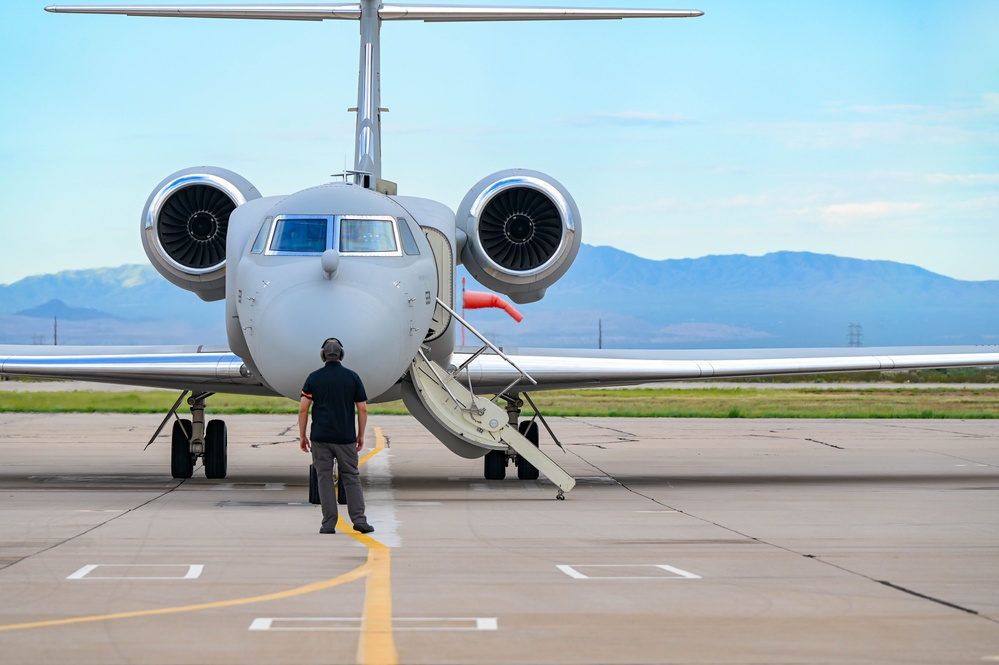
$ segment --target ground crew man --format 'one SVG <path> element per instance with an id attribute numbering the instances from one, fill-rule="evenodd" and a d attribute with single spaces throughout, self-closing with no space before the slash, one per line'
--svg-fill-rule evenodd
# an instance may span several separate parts
<path id="1" fill-rule="evenodd" d="M 356 532 L 369 533 L 375 531 L 367 522 L 363 495 L 358 473 L 358 453 L 363 447 L 367 415 L 366 394 L 360 376 L 340 363 L 344 355 L 342 343 L 335 338 L 329 338 L 323 344 L 320 355 L 325 365 L 309 375 L 303 386 L 299 412 L 300 446 L 303 452 L 311 452 L 318 479 L 318 485 L 322 514 L 320 533 L 333 534 L 338 520 L 338 514 L 333 473 L 333 462 L 335 457 L 346 496 L 349 516 Z M 310 408 L 312 413 L 311 438 L 306 432 Z M 356 429 L 354 420 L 355 408 L 357 416 Z"/>

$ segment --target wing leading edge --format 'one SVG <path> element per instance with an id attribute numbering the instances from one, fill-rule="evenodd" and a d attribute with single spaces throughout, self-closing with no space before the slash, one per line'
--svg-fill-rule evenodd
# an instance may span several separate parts
<path id="1" fill-rule="evenodd" d="M 139 386 L 164 389 L 263 395 L 277 395 L 251 373 L 240 358 L 229 351 L 202 347 L 68 347 L 0 346 L 0 374 L 8 376 L 73 380 Z"/>
<path id="2" fill-rule="evenodd" d="M 552 354 L 518 353 L 509 354 L 509 359 L 537 382 L 535 386 L 519 384 L 524 391 L 614 386 L 632 386 L 647 383 L 704 379 L 737 378 L 839 372 L 999 366 L 999 351 L 983 351 L 981 347 L 891 347 L 855 349 L 786 349 L 711 351 L 640 352 L 611 351 L 598 353 L 575 350 L 579 355 L 568 355 L 568 350 L 549 350 Z M 496 355 L 481 355 L 468 366 L 463 382 L 470 380 L 476 391 L 487 392 L 504 389 L 520 374 Z M 451 361 L 459 366 L 470 356 L 456 353 Z"/>

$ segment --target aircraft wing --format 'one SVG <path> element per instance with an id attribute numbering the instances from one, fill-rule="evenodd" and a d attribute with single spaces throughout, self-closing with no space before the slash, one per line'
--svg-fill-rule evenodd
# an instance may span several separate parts
<path id="1" fill-rule="evenodd" d="M 276 395 L 250 372 L 240 358 L 226 349 L 201 346 L 120 347 L 48 346 L 28 346 L 4 345 L 0 348 L 0 375 L 71 380 L 141 386 L 163 389 L 265 395 Z"/>
<path id="2" fill-rule="evenodd" d="M 688 350 L 666 351 L 523 349 L 504 352 L 511 362 L 530 376 L 536 385 L 525 379 L 520 381 L 513 390 L 527 391 L 637 385 L 673 381 L 755 377 L 836 372 L 999 366 L 999 346 L 974 347 L 911 347 L 796 349 Z M 483 354 L 472 360 L 462 375 L 462 383 L 470 381 L 476 392 L 486 393 L 502 390 L 518 379 L 519 373 L 500 356 Z M 459 367 L 470 358 L 469 354 L 455 353 L 451 362 Z"/>
<path id="3" fill-rule="evenodd" d="M 521 379 L 514 389 L 521 391 L 630 386 L 660 382 L 839 372 L 999 366 L 999 347 L 979 346 L 971 347 L 909 347 L 798 349 L 686 350 L 661 351 L 561 349 L 507 349 L 506 358 L 535 381 Z M 239 357 L 224 348 L 200 346 L 113 347 L 33 346 L 0 345 L 0 375 L 120 384 L 174 390 L 263 395 L 277 395 L 252 374 Z M 485 353 L 471 360 L 461 376 L 462 383 L 470 382 L 476 392 L 498 392 L 517 382 L 520 372 L 499 356 Z M 471 358 L 470 353 L 454 353 L 451 362 L 459 367 Z"/>

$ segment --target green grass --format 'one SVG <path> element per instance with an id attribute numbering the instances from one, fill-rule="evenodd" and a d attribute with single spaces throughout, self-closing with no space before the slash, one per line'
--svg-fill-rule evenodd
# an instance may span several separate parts
<path id="1" fill-rule="evenodd" d="M 999 418 L 999 387 L 973 390 L 943 387 L 930 389 L 836 388 L 825 390 L 803 387 L 791 389 L 718 388 L 688 389 L 664 388 L 575 390 L 532 393 L 532 397 L 544 416 L 621 417 L 791 418 L 947 418 L 970 419 Z M 0 390 L 0 412 L 166 413 L 179 393 L 163 391 L 101 392 L 84 391 L 62 392 L 7 392 Z M 295 414 L 299 404 L 289 399 L 219 394 L 208 399 L 208 411 L 213 414 Z M 399 401 L 369 405 L 372 414 L 407 414 L 405 406 Z"/>

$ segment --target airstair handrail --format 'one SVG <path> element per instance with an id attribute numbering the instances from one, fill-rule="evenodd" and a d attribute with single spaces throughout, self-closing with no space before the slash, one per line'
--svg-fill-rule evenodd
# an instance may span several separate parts
<path id="1" fill-rule="evenodd" d="M 511 388 L 523 379 L 527 379 L 532 385 L 537 385 L 537 381 L 515 363 L 497 347 L 480 333 L 457 313 L 457 312 L 439 298 L 437 298 L 437 303 L 450 313 L 461 324 L 480 340 L 486 346 L 518 372 L 521 375 L 503 389 L 497 393 L 497 396 L 504 394 Z M 479 349 L 456 370 L 455 374 L 467 368 L 468 365 L 484 351 L 484 349 Z"/>

